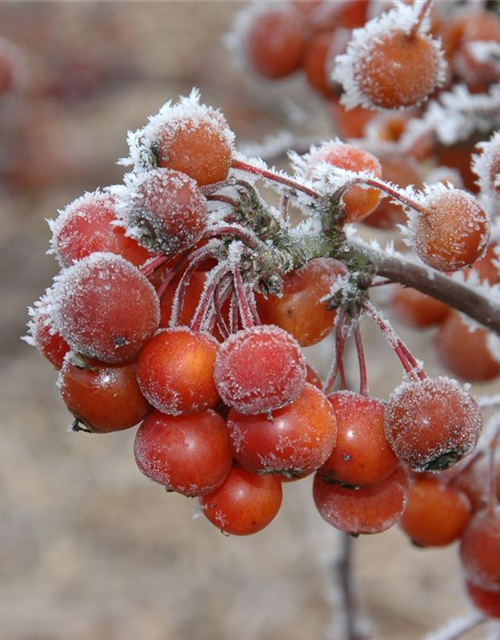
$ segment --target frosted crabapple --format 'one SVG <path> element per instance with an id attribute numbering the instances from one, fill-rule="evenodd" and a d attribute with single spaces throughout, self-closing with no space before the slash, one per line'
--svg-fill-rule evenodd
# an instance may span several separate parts
<path id="1" fill-rule="evenodd" d="M 85 355 L 110 363 L 123 363 L 135 359 L 156 330 L 160 321 L 159 301 L 153 288 L 144 275 L 129 262 L 120 256 L 111 253 L 99 252 L 82 259 L 61 272 L 54 286 L 51 298 L 55 328 L 73 349 Z"/>
<path id="2" fill-rule="evenodd" d="M 118 223 L 115 200 L 108 194 L 96 192 L 86 194 L 73 202 L 62 211 L 56 221 L 51 222 L 52 232 L 52 249 L 62 266 L 69 266 L 78 260 L 97 252 L 110 252 L 122 256 L 138 267 L 151 257 L 151 253 L 134 239 L 126 235 L 125 228 Z"/>
<path id="3" fill-rule="evenodd" d="M 168 489 L 190 497 L 198 496 L 210 493 L 222 484 L 231 470 L 232 459 L 224 420 L 214 411 L 208 410 L 191 415 L 169 416 L 155 410 L 144 421 L 137 432 L 134 446 L 135 458 L 140 470 L 150 479 L 163 485 Z"/>
<path id="4" fill-rule="evenodd" d="M 401 5 L 368 22 L 363 28 L 356 30 L 345 54 L 338 57 L 333 76 L 336 81 L 342 84 L 345 93 L 342 99 L 348 107 L 362 106 L 389 109 L 414 106 L 427 99 L 444 80 L 444 60 L 438 41 L 434 40 L 421 25 L 426 18 L 418 14 L 416 7 Z"/>
<path id="5" fill-rule="evenodd" d="M 228 417 L 228 430 L 234 458 L 245 468 L 254 473 L 272 473 L 292 477 L 305 475 L 319 468 L 331 453 L 337 438 L 337 432 L 335 415 L 324 395 L 312 385 L 306 384 L 297 399 L 291 404 L 268 415 L 264 413 L 250 415 L 231 410 Z"/>
<path id="6" fill-rule="evenodd" d="M 487 213 L 472 195 L 460 189 L 443 188 L 430 191 L 425 199 L 418 215 L 413 218 L 412 229 L 415 239 L 414 244 L 416 252 L 425 263 L 439 271 L 454 271 L 471 265 L 479 258 L 487 248 L 489 237 L 489 222 Z"/>
<path id="7" fill-rule="evenodd" d="M 385 431 L 388 442 L 400 460 L 417 471 L 442 470 L 454 464 L 474 449 L 480 434 L 482 423 L 480 410 L 472 396 L 460 388 L 458 384 L 446 378 L 435 378 L 404 383 L 393 392 L 387 404 L 385 416 Z"/>
<path id="8" fill-rule="evenodd" d="M 259 5 L 244 13 L 232 38 L 257 76 L 278 80 L 296 71 L 309 79 L 338 133 L 357 140 L 327 139 L 306 146 L 289 132 L 291 172 L 272 168 L 265 159 L 236 151 L 234 134 L 220 111 L 201 102 L 199 92 L 166 105 L 128 138 L 130 156 L 120 162 L 130 168 L 121 184 L 82 196 L 63 210 L 52 224 L 52 250 L 63 267 L 54 284 L 33 309 L 28 338 L 59 369 L 60 394 L 77 421 L 73 431 L 118 432 L 142 421 L 136 433 L 134 455 L 141 473 L 170 491 L 197 498 L 206 520 L 229 535 L 251 535 L 267 527 L 280 511 L 283 483 L 311 476 L 318 526 L 330 525 L 349 535 L 381 533 L 398 522 L 417 546 L 441 546 L 460 539 L 470 597 L 487 615 L 496 615 L 490 590 L 497 580 L 496 569 L 482 571 L 495 544 L 478 548 L 473 539 L 494 538 L 498 465 L 493 458 L 499 431 L 488 443 L 490 428 L 480 442 L 483 408 L 499 406 L 496 397 L 475 401 L 468 389 L 447 378 L 428 378 L 423 365 L 382 312 L 378 291 L 391 291 L 390 315 L 419 329 L 441 324 L 435 337 L 439 359 L 457 375 L 469 381 L 489 378 L 497 355 L 496 335 L 500 328 L 497 257 L 497 163 L 498 89 L 478 71 L 468 87 L 487 83 L 487 92 L 476 94 L 456 83 L 458 70 L 447 75 L 438 39 L 457 10 L 452 4 L 430 28 L 431 0 L 412 5 L 399 4 L 369 21 L 375 10 L 364 0 L 334 3 L 312 0 L 305 4 Z M 365 351 L 365 322 L 375 323 L 402 366 L 403 384 L 379 398 L 370 393 L 371 365 L 387 362 Z M 479 149 L 469 175 L 480 177 L 476 195 L 461 188 L 460 177 L 447 170 L 452 183 L 443 184 L 443 159 L 462 144 L 468 171 L 475 141 L 490 137 Z M 328 338 L 319 348 L 332 358 L 324 381 L 306 361 L 306 349 Z M 281 137 L 254 153 L 272 162 L 283 156 Z M 478 324 L 477 343 L 462 335 L 460 312 Z M 354 375 L 345 349 L 353 342 L 359 375 Z M 382 245 L 374 238 L 388 228 L 396 242 Z M 269 204 L 269 188 L 279 197 Z M 335 66 L 333 80 L 325 68 Z M 350 539 L 343 535 L 345 554 Z"/>
<path id="9" fill-rule="evenodd" d="M 392 527 L 398 520 L 403 512 L 408 496 L 409 481 L 407 473 L 400 464 L 393 473 L 382 482 L 358 488 L 350 488 L 334 483 L 327 483 L 319 472 L 315 474 L 313 493 L 315 504 L 321 516 L 334 527 L 340 530 L 354 535 L 380 533 Z"/>
<path id="10" fill-rule="evenodd" d="M 199 92 L 193 91 L 189 97 L 182 98 L 176 106 L 168 102 L 155 117 L 151 118 L 144 128 L 129 136 L 129 140 L 131 155 L 130 160 L 136 167 L 151 169 L 156 166 L 180 172 L 193 179 L 201 186 L 223 180 L 227 177 L 232 158 L 234 136 L 222 114 L 214 108 L 199 103 Z"/>
<path id="11" fill-rule="evenodd" d="M 319 148 L 312 148 L 310 153 L 300 159 L 300 166 L 307 177 L 314 179 L 316 175 L 316 168 L 323 163 L 342 169 L 358 172 L 365 171 L 370 173 L 377 177 L 381 177 L 382 171 L 379 160 L 372 154 L 355 146 L 337 141 L 324 142 Z M 379 202 L 381 192 L 375 188 L 365 188 L 358 186 L 351 186 L 343 195 L 343 202 L 345 206 L 346 222 L 354 222 L 364 218 L 374 211 Z"/>
<path id="12" fill-rule="evenodd" d="M 243 468 L 235 465 L 221 486 L 214 491 L 200 498 L 200 506 L 205 517 L 215 526 L 226 533 L 241 536 L 254 534 L 268 526 L 277 514 L 280 508 L 282 499 L 282 488 L 281 481 L 274 475 L 255 475 Z"/>
<path id="13" fill-rule="evenodd" d="M 118 190 L 118 205 L 120 214 L 129 232 L 144 245 L 157 253 L 164 255 L 174 255 L 197 244 L 206 228 L 208 215 L 206 201 L 195 181 L 183 173 L 169 169 L 158 169 L 139 176 L 131 176 L 126 182 L 125 194 L 121 194 L 122 190 Z"/>
<path id="14" fill-rule="evenodd" d="M 266 412 L 281 408 L 291 403 L 298 397 L 305 383 L 306 371 L 305 359 L 298 344 L 291 335 L 278 327 L 264 325 L 242 330 L 231 336 L 221 347 L 216 359 L 214 375 L 217 389 L 223 401 L 228 405 L 243 413 L 253 414 Z"/>

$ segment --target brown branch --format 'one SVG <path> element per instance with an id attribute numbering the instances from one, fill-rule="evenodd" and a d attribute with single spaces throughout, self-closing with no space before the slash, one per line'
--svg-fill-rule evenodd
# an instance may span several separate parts
<path id="1" fill-rule="evenodd" d="M 367 257 L 374 266 L 377 274 L 393 281 L 415 289 L 421 292 L 441 301 L 462 312 L 474 320 L 497 333 L 500 334 L 500 306 L 481 292 L 438 272 L 430 273 L 428 269 L 413 263 L 401 256 L 386 253 L 374 249 L 365 243 L 351 240 L 351 245 Z"/>
<path id="2" fill-rule="evenodd" d="M 353 582 L 353 544 L 354 540 L 352 536 L 343 533 L 340 542 L 341 546 L 333 566 L 335 575 L 334 578 L 338 586 L 339 594 L 342 600 L 340 610 L 336 611 L 337 618 L 342 617 L 342 640 L 366 640 L 367 636 L 360 628 L 360 623 L 357 610 L 357 601 L 356 594 Z"/>

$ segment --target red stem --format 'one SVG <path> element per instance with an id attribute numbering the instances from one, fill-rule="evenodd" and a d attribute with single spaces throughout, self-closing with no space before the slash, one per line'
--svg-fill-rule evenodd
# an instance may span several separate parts
<path id="1" fill-rule="evenodd" d="M 232 160 L 232 168 L 250 173 L 283 185 L 292 189 L 295 191 L 299 191 L 307 195 L 313 199 L 320 199 L 321 195 L 317 192 L 305 186 L 301 185 L 290 179 L 286 178 L 268 170 L 262 169 L 235 159 Z"/>
<path id="2" fill-rule="evenodd" d="M 219 243 L 213 243 L 214 246 L 206 245 L 195 251 L 190 254 L 190 262 L 183 274 L 176 289 L 173 301 L 171 318 L 169 326 L 174 327 L 178 324 L 187 291 L 193 275 L 196 270 L 207 258 L 212 257 L 217 253 L 219 247 Z"/>
<path id="3" fill-rule="evenodd" d="M 237 297 L 238 306 L 243 327 L 246 328 L 252 328 L 255 324 L 254 319 L 249 305 L 243 281 L 239 264 L 235 264 L 233 271 L 234 275 L 235 292 Z"/>
<path id="4" fill-rule="evenodd" d="M 414 24 L 408 36 L 408 39 L 413 39 L 416 35 L 421 27 L 422 23 L 430 9 L 433 3 L 433 0 L 426 0 L 420 11 Z"/>
<path id="5" fill-rule="evenodd" d="M 362 303 L 363 307 L 381 330 L 388 344 L 394 350 L 406 372 L 414 379 L 425 379 L 426 377 L 408 348 L 390 325 L 386 323 L 382 315 L 374 306 L 371 302 L 365 299 Z"/>
<path id="6" fill-rule="evenodd" d="M 338 375 L 340 373 L 342 377 L 342 385 L 345 381 L 345 373 L 343 366 L 342 357 L 345 343 L 345 339 L 343 342 L 343 325 L 346 314 L 345 308 L 343 308 L 338 311 L 335 323 L 335 356 L 329 373 L 324 385 L 323 390 L 325 394 L 328 394 L 333 388 Z"/>
<path id="7" fill-rule="evenodd" d="M 146 262 L 140 269 L 141 273 L 146 277 L 150 275 L 158 268 L 166 262 L 172 259 L 171 257 L 162 255 L 151 259 Z"/>
<path id="8" fill-rule="evenodd" d="M 214 293 L 221 280 L 231 271 L 226 263 L 220 263 L 209 272 L 207 284 L 200 298 L 198 305 L 191 321 L 191 329 L 197 332 L 201 331 L 203 326 L 204 321 L 211 307 L 214 309 Z"/>
<path id="9" fill-rule="evenodd" d="M 354 335 L 357 352 L 360 372 L 360 394 L 364 396 L 368 396 L 369 392 L 367 378 L 366 362 L 365 358 L 361 332 L 360 329 L 359 324 L 356 324 L 354 328 Z"/>

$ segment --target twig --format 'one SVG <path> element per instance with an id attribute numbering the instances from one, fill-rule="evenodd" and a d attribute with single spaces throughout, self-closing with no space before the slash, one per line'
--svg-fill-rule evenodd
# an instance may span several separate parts
<path id="1" fill-rule="evenodd" d="M 488 328 L 500 334 L 500 305 L 480 292 L 445 275 L 435 271 L 431 272 L 426 268 L 413 263 L 401 256 L 377 250 L 362 241 L 351 239 L 350 244 L 365 255 L 374 266 L 378 275 L 415 289 L 447 304 Z"/>

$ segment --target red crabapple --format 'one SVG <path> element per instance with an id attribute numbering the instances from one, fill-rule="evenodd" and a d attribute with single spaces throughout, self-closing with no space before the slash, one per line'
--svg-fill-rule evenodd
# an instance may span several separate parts
<path id="1" fill-rule="evenodd" d="M 193 246 L 199 241 L 207 226 L 208 213 L 206 200 L 195 181 L 183 173 L 169 169 L 158 169 L 138 176 L 130 177 L 120 211 L 129 233 L 133 234 L 141 243 L 156 252 L 166 255 L 174 255 Z"/>
<path id="2" fill-rule="evenodd" d="M 382 175 L 382 169 L 379 161 L 373 154 L 355 146 L 337 141 L 331 141 L 322 144 L 319 148 L 313 148 L 310 153 L 302 158 L 302 163 L 304 164 L 306 177 L 314 180 L 315 174 L 315 168 L 321 163 L 326 163 L 335 167 L 356 172 L 367 171 L 379 179 Z M 361 220 L 374 211 L 380 201 L 380 193 L 378 189 L 372 188 L 365 188 L 358 186 L 351 186 L 342 197 L 346 212 L 346 222 L 351 223 Z"/>
<path id="3" fill-rule="evenodd" d="M 232 147 L 233 135 L 221 113 L 211 107 L 199 105 L 189 98 L 183 104 L 182 100 L 177 111 L 175 106 L 170 112 L 166 109 L 156 131 L 153 145 L 158 167 L 179 171 L 190 177 L 200 185 L 206 185 L 226 179 L 230 167 L 233 151 Z"/>
<path id="4" fill-rule="evenodd" d="M 310 346 L 320 341 L 330 333 L 335 323 L 336 311 L 328 310 L 326 304 L 322 299 L 328 295 L 336 278 L 345 274 L 345 267 L 338 261 L 331 258 L 320 258 L 312 260 L 306 265 L 283 276 L 283 291 L 280 297 L 270 294 L 267 299 L 262 296 L 258 296 L 257 305 L 260 318 L 263 323 L 277 325 L 292 335 L 301 346 Z"/>
<path id="5" fill-rule="evenodd" d="M 215 382 L 221 398 L 226 404 L 243 413 L 253 414 L 273 411 L 289 404 L 297 398 L 304 386 L 306 374 L 306 362 L 299 345 L 290 334 L 276 326 L 264 325 L 242 330 L 230 336 L 221 346 L 215 365 Z"/>
<path id="6" fill-rule="evenodd" d="M 481 413 L 478 406 L 471 395 L 466 392 L 455 382 L 446 378 L 436 378 L 402 383 L 392 394 L 387 403 L 385 415 L 385 433 L 390 446 L 401 461 L 417 471 L 439 471 L 448 468 L 473 450 L 481 433 L 482 422 Z"/>
<path id="7" fill-rule="evenodd" d="M 480 257 L 487 247 L 489 238 L 489 223 L 488 216 L 475 197 L 463 190 L 444 188 L 433 193 L 425 200 L 422 213 L 415 217 L 413 224 L 413 229 L 415 241 L 415 250 L 424 263 L 440 271 L 454 271 L 471 265 Z"/>
<path id="8" fill-rule="evenodd" d="M 358 488 L 350 488 L 337 484 L 328 484 L 318 471 L 315 475 L 313 489 L 314 502 L 321 516 L 330 524 L 340 530 L 353 535 L 380 533 L 392 527 L 399 519 L 406 505 L 409 486 L 408 474 L 400 464 L 396 469 L 387 479 L 380 483 Z"/>
<path id="9" fill-rule="evenodd" d="M 481 326 L 471 327 L 463 320 L 459 312 L 453 311 L 441 326 L 434 338 L 434 348 L 438 361 L 451 373 L 459 378 L 472 382 L 486 382 L 494 379 L 500 375 L 500 342 L 497 335 Z"/>
<path id="10" fill-rule="evenodd" d="M 245 32 L 243 45 L 245 55 L 251 68 L 259 75 L 268 79 L 278 79 L 288 76 L 300 67 L 306 43 L 307 31 L 303 18 L 298 12 L 287 9 L 281 9 L 271 10 L 267 9 L 263 12 L 259 12 L 253 17 Z"/>
<path id="11" fill-rule="evenodd" d="M 146 418 L 137 431 L 134 447 L 136 462 L 142 472 L 152 480 L 165 486 L 169 489 L 190 497 L 205 495 L 213 491 L 222 484 L 230 472 L 232 464 L 232 456 L 230 451 L 224 419 L 214 411 L 208 410 L 193 415 L 175 416 L 167 416 L 156 410 Z"/>
<path id="12" fill-rule="evenodd" d="M 386 441 L 384 429 L 384 403 L 376 398 L 366 397 L 351 391 L 340 391 L 328 396 L 337 420 L 337 443 L 329 457 L 318 471 L 325 480 L 353 486 L 376 484 L 383 481 L 393 473 L 399 463 L 397 458 Z"/>
<path id="13" fill-rule="evenodd" d="M 471 505 L 466 495 L 453 486 L 444 483 L 438 477 L 416 477 L 410 488 L 408 502 L 400 521 L 401 527 L 415 545 L 423 547 L 433 546 L 437 547 L 449 545 L 461 537 L 470 519 Z"/>
<path id="14" fill-rule="evenodd" d="M 496 506 L 493 512 L 485 509 L 476 513 L 463 534 L 460 547 L 460 556 L 463 568 L 467 579 L 477 586 L 486 589 L 500 590 L 500 507 Z"/>
<path id="15" fill-rule="evenodd" d="M 136 374 L 136 365 L 112 366 L 92 363 L 85 367 L 81 367 L 74 364 L 70 360 L 66 360 L 60 374 L 58 383 L 62 397 L 70 412 L 92 432 L 105 433 L 127 429 L 137 424 L 144 419 L 150 410 L 149 404 L 141 393 L 137 383 Z"/>
<path id="16" fill-rule="evenodd" d="M 398 4 L 398 7 L 369 22 L 365 27 L 354 32 L 346 54 L 337 58 L 334 79 L 342 84 L 345 91 L 342 101 L 349 107 L 361 105 L 369 108 L 390 109 L 415 106 L 429 97 L 443 80 L 443 60 L 438 41 L 420 30 L 413 32 L 412 27 L 417 19 L 416 8 Z"/>
<path id="17" fill-rule="evenodd" d="M 274 518 L 280 509 L 282 498 L 282 483 L 278 477 L 271 475 L 256 475 L 235 464 L 223 484 L 213 492 L 200 498 L 200 505 L 205 516 L 212 524 L 228 534 L 239 535 L 250 535 L 256 533 L 266 527 Z"/>
<path id="18" fill-rule="evenodd" d="M 331 453 L 336 441 L 337 435 L 335 415 L 323 393 L 311 385 L 305 384 L 298 398 L 291 404 L 281 409 L 275 410 L 270 417 L 265 413 L 253 415 L 244 414 L 232 409 L 228 417 L 228 429 L 234 457 L 244 467 L 254 473 L 270 473 L 293 477 L 306 475 L 319 468 Z"/>
<path id="19" fill-rule="evenodd" d="M 160 318 L 159 303 L 156 293 L 146 277 L 126 259 L 111 253 L 94 253 L 62 271 L 56 280 L 51 298 L 55 328 L 74 350 L 86 356 L 110 363 L 122 363 L 134 360 L 158 327 Z"/>
<path id="20" fill-rule="evenodd" d="M 185 326 L 160 330 L 144 348 L 139 357 L 137 372 L 139 385 L 143 394 L 154 407 L 163 413 L 170 415 L 190 414 L 199 412 L 209 408 L 214 408 L 220 399 L 214 381 L 214 364 L 219 348 L 219 342 L 207 333 L 196 332 Z"/>
<path id="21" fill-rule="evenodd" d="M 110 252 L 122 256 L 137 266 L 141 265 L 153 255 L 133 238 L 127 236 L 123 227 L 118 224 L 114 199 L 109 195 L 98 192 L 86 194 L 73 202 L 60 212 L 59 217 L 50 223 L 53 235 L 52 248 L 62 266 L 69 266 L 75 262 L 96 252 Z"/>

